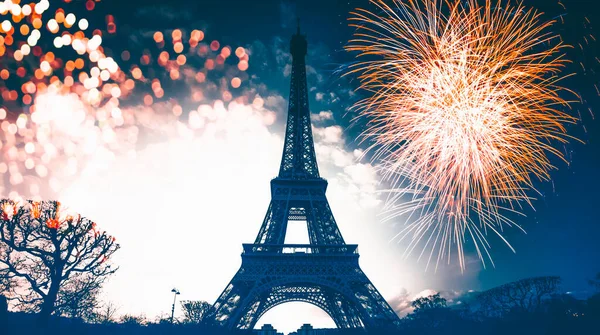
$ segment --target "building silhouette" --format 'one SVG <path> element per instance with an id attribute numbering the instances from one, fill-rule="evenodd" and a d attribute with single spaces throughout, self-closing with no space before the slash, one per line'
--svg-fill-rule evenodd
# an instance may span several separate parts
<path id="1" fill-rule="evenodd" d="M 310 303 L 324 310 L 333 320 L 339 329 L 375 329 L 392 327 L 400 322 L 398 317 L 360 268 L 357 245 L 346 244 L 335 220 L 326 197 L 327 181 L 320 177 L 313 140 L 308 99 L 305 58 L 307 53 L 307 40 L 298 27 L 297 33 L 293 35 L 290 45 L 292 64 L 288 114 L 283 152 L 278 176 L 270 182 L 272 198 L 257 237 L 253 243 L 243 245 L 242 264 L 238 271 L 214 304 L 214 319 L 216 323 L 231 329 L 253 329 L 257 321 L 270 309 L 284 303 L 295 301 Z M 307 225 L 309 244 L 284 244 L 288 222 L 301 221 Z M 305 332 L 315 331 L 307 328 Z"/>
<path id="2" fill-rule="evenodd" d="M 252 331 L 253 335 L 283 335 L 283 333 L 277 332 L 277 331 L 272 325 L 268 324 L 264 324 L 260 329 Z"/>
<path id="3" fill-rule="evenodd" d="M 341 330 L 337 329 L 314 329 L 312 325 L 308 324 L 304 324 L 295 332 L 290 333 L 287 335 L 336 335 L 341 334 Z"/>

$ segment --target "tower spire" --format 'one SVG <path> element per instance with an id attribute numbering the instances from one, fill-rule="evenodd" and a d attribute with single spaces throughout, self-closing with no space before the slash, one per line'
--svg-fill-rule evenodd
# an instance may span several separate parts
<path id="1" fill-rule="evenodd" d="M 297 20 L 297 35 L 300 35 L 300 19 L 298 15 Z"/>
<path id="2" fill-rule="evenodd" d="M 320 179 L 315 152 L 313 140 L 309 107 L 308 102 L 308 96 L 305 59 L 307 52 L 307 42 L 304 36 L 300 35 L 300 25 L 298 20 L 297 34 L 293 35 L 290 44 L 290 50 L 293 59 L 292 66 L 287 123 L 284 147 L 279 174 L 279 178 L 292 179 Z"/>

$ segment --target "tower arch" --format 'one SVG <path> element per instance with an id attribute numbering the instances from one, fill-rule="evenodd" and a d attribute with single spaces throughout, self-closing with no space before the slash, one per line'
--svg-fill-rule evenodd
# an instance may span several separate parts
<path id="1" fill-rule="evenodd" d="M 291 302 L 305 302 L 320 308 L 330 316 L 338 328 L 364 328 L 364 323 L 362 319 L 369 316 L 362 315 L 350 291 L 331 282 L 317 278 L 283 278 L 267 282 L 253 289 L 248 295 L 249 299 L 243 303 L 239 312 L 240 318 L 236 328 L 245 329 L 252 329 L 261 317 L 274 307 Z"/>

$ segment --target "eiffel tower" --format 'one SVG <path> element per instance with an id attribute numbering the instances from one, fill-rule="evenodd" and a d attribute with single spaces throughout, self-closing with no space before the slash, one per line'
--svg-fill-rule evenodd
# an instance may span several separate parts
<path id="1" fill-rule="evenodd" d="M 372 329 L 387 328 L 398 323 L 398 317 L 359 267 L 357 245 L 346 244 L 338 228 L 325 194 L 328 183 L 319 174 L 313 141 L 307 91 L 305 56 L 307 52 L 307 42 L 298 25 L 298 31 L 292 38 L 290 46 L 293 61 L 286 133 L 279 175 L 271 181 L 272 199 L 258 235 L 253 244 L 243 244 L 242 263 L 241 267 L 214 304 L 213 316 L 216 323 L 231 329 L 253 329 L 258 320 L 269 310 L 281 304 L 294 301 L 310 303 L 324 310 L 333 320 L 338 328 L 359 328 Z M 287 227 L 289 221 L 306 221 L 310 244 L 284 244 Z"/>

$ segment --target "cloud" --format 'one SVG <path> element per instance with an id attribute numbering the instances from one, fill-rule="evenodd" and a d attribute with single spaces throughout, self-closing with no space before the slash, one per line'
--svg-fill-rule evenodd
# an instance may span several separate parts
<path id="1" fill-rule="evenodd" d="M 333 114 L 331 110 L 325 110 L 315 114 L 311 114 L 311 120 L 314 122 L 321 122 L 334 119 L 333 118 Z"/>
<path id="2" fill-rule="evenodd" d="M 354 182 L 360 185 L 367 187 L 372 187 L 372 190 L 375 190 L 375 187 L 378 183 L 378 177 L 376 172 L 374 168 L 371 164 L 366 164 L 359 163 L 351 165 L 344 167 L 344 172 L 351 177 Z"/>
<path id="3" fill-rule="evenodd" d="M 269 69 L 270 59 L 272 58 L 272 54 L 266 44 L 259 40 L 256 40 L 246 47 L 247 51 L 251 58 L 251 64 L 254 73 L 259 73 L 264 74 L 264 70 L 265 71 Z"/>
<path id="4" fill-rule="evenodd" d="M 340 126 L 334 125 L 336 126 L 331 126 L 323 128 L 317 127 L 313 127 L 313 132 L 317 138 L 325 143 L 342 143 L 342 137 L 343 131 Z"/>
<path id="5" fill-rule="evenodd" d="M 426 289 L 418 293 L 413 297 L 411 301 L 414 301 L 418 299 L 428 297 L 437 294 L 438 292 L 432 289 Z"/>
<path id="6" fill-rule="evenodd" d="M 283 73 L 284 77 L 288 77 L 291 73 L 292 56 L 289 50 L 289 46 L 288 41 L 283 39 L 280 37 L 275 37 L 273 40 L 273 49 L 277 66 L 280 70 L 279 73 Z"/>
<path id="7" fill-rule="evenodd" d="M 403 288 L 398 294 L 398 295 L 389 301 L 390 305 L 394 310 L 400 317 L 404 317 L 414 311 L 414 309 L 411 303 L 420 298 L 426 297 L 437 294 L 438 292 L 432 289 L 426 289 L 421 291 L 415 295 L 411 295 L 407 290 Z"/>
<path id="8" fill-rule="evenodd" d="M 265 98 L 264 99 L 264 106 L 269 109 L 282 116 L 282 122 L 286 122 L 284 121 L 287 120 L 287 113 L 288 101 L 280 94 L 273 93 Z"/>
<path id="9" fill-rule="evenodd" d="M 336 171 L 335 178 L 330 178 L 330 182 L 335 183 L 345 190 L 346 194 L 353 197 L 355 202 L 362 208 L 374 208 L 381 204 L 377 188 L 378 182 L 378 178 L 376 170 L 372 165 L 359 162 L 355 151 L 350 151 L 344 147 L 344 143 L 338 142 L 325 141 L 325 136 L 317 136 L 315 143 L 315 149 L 318 161 L 320 166 L 324 166 L 329 170 Z"/>
<path id="10" fill-rule="evenodd" d="M 411 313 L 412 313 L 413 309 L 411 305 L 412 301 L 407 290 L 403 288 L 398 294 L 398 295 L 388 301 L 393 310 L 401 317 L 403 317 Z"/>
<path id="11" fill-rule="evenodd" d="M 291 65 L 288 64 L 284 66 L 283 72 L 283 76 L 287 78 L 288 77 L 290 77 L 292 68 Z"/>
<path id="12" fill-rule="evenodd" d="M 317 158 L 320 163 L 323 162 L 327 164 L 331 164 L 339 168 L 342 168 L 349 165 L 353 163 L 353 159 L 348 152 L 336 145 L 332 145 L 329 143 L 323 143 L 319 141 L 315 141 L 315 149 L 317 156 Z"/>

